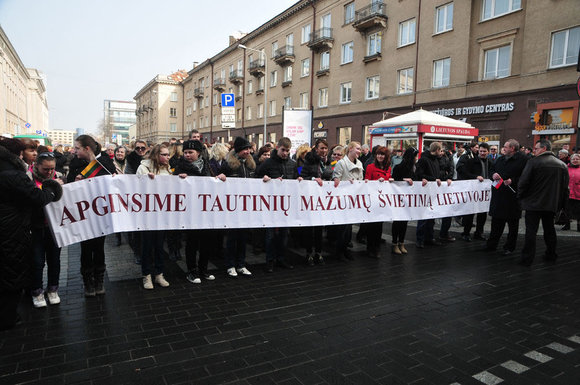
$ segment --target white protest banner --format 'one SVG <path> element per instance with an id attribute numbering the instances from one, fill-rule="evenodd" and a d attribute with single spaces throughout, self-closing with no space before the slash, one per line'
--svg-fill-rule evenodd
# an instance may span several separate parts
<path id="1" fill-rule="evenodd" d="M 291 154 L 294 154 L 299 146 L 305 143 L 310 144 L 311 138 L 312 112 L 311 110 L 293 110 L 283 109 L 283 136 L 290 138 L 292 145 L 291 150 Z"/>
<path id="2" fill-rule="evenodd" d="M 151 230 L 190 229 L 207 229 L 311 226 L 401 220 L 413 220 L 462 215 L 488 211 L 491 195 L 491 181 L 456 181 L 449 186 L 445 183 L 438 187 L 433 181 L 424 187 L 419 181 L 410 186 L 405 182 L 342 182 L 336 189 L 332 182 L 325 182 L 321 188 L 315 181 L 275 180 L 265 183 L 260 179 L 245 179 L 229 178 L 225 182 L 209 177 L 190 177 L 183 179 L 176 176 L 158 176 L 152 180 L 145 175 L 120 175 L 98 177 L 63 185 L 63 199 L 46 206 L 45 211 L 57 243 L 61 247 L 84 240 L 117 232 Z"/>

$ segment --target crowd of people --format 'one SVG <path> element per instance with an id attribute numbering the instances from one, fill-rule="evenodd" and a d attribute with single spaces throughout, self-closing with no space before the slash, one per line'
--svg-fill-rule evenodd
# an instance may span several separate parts
<path id="1" fill-rule="evenodd" d="M 1 328 L 8 328 L 17 323 L 16 305 L 22 291 L 27 289 L 34 307 L 40 308 L 59 303 L 60 250 L 56 245 L 43 214 L 42 206 L 60 198 L 63 184 L 104 175 L 139 174 L 153 179 L 159 175 L 173 175 L 179 178 L 215 177 L 224 182 L 229 178 L 261 178 L 265 184 L 274 179 L 294 179 L 314 182 L 321 186 L 325 180 L 337 186 L 343 181 L 374 180 L 385 183 L 398 182 L 425 185 L 430 182 L 452 184 L 454 180 L 491 180 L 493 185 L 489 212 L 466 215 L 460 218 L 442 218 L 439 235 L 435 236 L 433 219 L 417 221 L 416 248 L 457 241 L 449 232 L 453 220 L 458 221 L 463 228 L 461 239 L 466 242 L 484 241 L 483 251 L 496 251 L 507 223 L 508 235 L 499 253 L 507 255 L 515 252 L 520 217 L 525 209 L 525 244 L 521 252 L 520 264 L 530 265 L 534 259 L 538 226 L 542 221 L 546 246 L 545 260 L 553 261 L 557 258 L 554 219 L 556 213 L 565 218 L 563 230 L 569 230 L 574 219 L 580 232 L 580 151 L 563 149 L 555 156 L 548 140 L 542 139 L 531 149 L 521 147 L 516 140 L 510 139 L 500 148 L 475 142 L 446 149 L 446 143 L 434 142 L 421 154 L 414 148 L 396 149 L 380 146 L 370 149 L 368 145 L 353 142 L 331 146 L 323 138 L 302 146 L 291 156 L 292 142 L 286 137 L 258 148 L 241 136 L 228 143 L 203 144 L 199 131 L 193 129 L 186 140 L 173 139 L 157 145 L 138 139 L 130 147 L 107 145 L 104 150 L 90 135 L 79 136 L 70 150 L 58 145 L 53 151 L 29 139 L 0 138 L 0 212 L 5 220 L 1 222 L 0 272 Z M 352 224 L 293 229 L 285 228 L 212 230 L 203 228 L 186 230 L 142 231 L 115 235 L 117 247 L 126 239 L 135 255 L 135 262 L 141 266 L 143 289 L 171 286 L 164 275 L 165 258 L 174 261 L 182 259 L 181 248 L 185 241 L 186 280 L 194 284 L 216 279 L 208 270 L 209 258 L 216 254 L 223 258 L 227 277 L 252 276 L 246 264 L 246 248 L 248 244 L 265 249 L 266 272 L 273 273 L 277 268 L 293 269 L 286 257 L 288 239 L 294 235 L 304 250 L 304 263 L 309 266 L 324 264 L 323 243 L 325 232 L 331 248 L 327 253 L 338 260 L 352 260 Z M 86 297 L 105 295 L 105 236 L 81 242 L 81 272 Z M 355 240 L 366 244 L 367 256 L 378 259 L 383 241 L 383 222 L 365 222 L 360 226 Z M 407 221 L 394 221 L 392 225 L 392 255 L 408 254 L 406 243 Z M 484 227 L 488 214 L 491 218 L 491 232 L 485 237 Z M 46 264 L 48 282 L 42 283 Z"/>

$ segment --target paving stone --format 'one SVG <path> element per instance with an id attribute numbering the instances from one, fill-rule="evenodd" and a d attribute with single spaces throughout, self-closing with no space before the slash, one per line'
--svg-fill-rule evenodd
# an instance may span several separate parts
<path id="1" fill-rule="evenodd" d="M 558 343 L 554 342 L 546 346 L 547 347 L 554 350 L 564 354 L 570 353 L 570 352 L 574 351 L 574 349 L 565 345 Z"/>
<path id="2" fill-rule="evenodd" d="M 536 351 L 531 351 L 527 353 L 526 352 L 525 356 L 537 361 L 541 363 L 544 363 L 549 361 L 553 359 L 553 358 L 544 354 L 540 353 Z"/>
<path id="3" fill-rule="evenodd" d="M 530 369 L 528 367 L 517 362 L 512 360 L 505 362 L 501 364 L 501 366 L 518 374 L 522 373 Z"/>
<path id="4" fill-rule="evenodd" d="M 487 371 L 484 371 L 477 374 L 473 375 L 473 378 L 487 385 L 495 385 L 503 382 L 503 379 L 500 378 L 492 374 Z"/>

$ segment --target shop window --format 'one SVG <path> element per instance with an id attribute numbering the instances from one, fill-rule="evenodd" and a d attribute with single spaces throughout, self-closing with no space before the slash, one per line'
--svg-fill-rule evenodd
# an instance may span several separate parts
<path id="1" fill-rule="evenodd" d="M 351 132 L 352 128 L 350 127 L 341 127 L 337 128 L 337 133 L 338 143 L 342 145 L 348 145 L 351 141 Z"/>

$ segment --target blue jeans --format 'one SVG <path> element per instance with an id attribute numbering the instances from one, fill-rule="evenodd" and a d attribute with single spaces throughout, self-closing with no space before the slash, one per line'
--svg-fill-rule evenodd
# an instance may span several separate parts
<path id="1" fill-rule="evenodd" d="M 288 228 L 266 228 L 266 237 L 265 241 L 266 247 L 266 261 L 269 262 L 277 260 L 278 261 L 283 261 L 284 259 L 287 244 L 287 240 L 289 231 Z"/>
<path id="2" fill-rule="evenodd" d="M 227 232 L 226 247 L 225 258 L 226 268 L 241 268 L 245 267 L 245 254 L 247 235 L 247 229 L 232 229 Z"/>
<path id="3" fill-rule="evenodd" d="M 430 219 L 426 220 L 420 220 L 417 222 L 416 235 L 416 241 L 421 242 L 430 241 L 434 239 L 434 231 L 433 229 L 435 221 L 434 219 Z"/>
<path id="4" fill-rule="evenodd" d="M 152 273 L 150 265 L 150 258 L 152 251 L 155 271 L 154 275 L 163 273 L 164 264 L 163 259 L 163 247 L 165 232 L 163 231 L 145 231 L 141 233 L 141 243 L 142 251 L 141 264 L 143 277 Z"/>
<path id="5" fill-rule="evenodd" d="M 47 266 L 47 277 L 48 279 L 47 288 L 49 292 L 58 291 L 60 271 L 60 257 L 61 249 L 57 247 L 47 226 L 39 229 L 36 228 L 32 229 L 33 261 L 33 273 L 32 294 L 37 296 L 43 292 L 43 274 L 45 262 Z"/>

